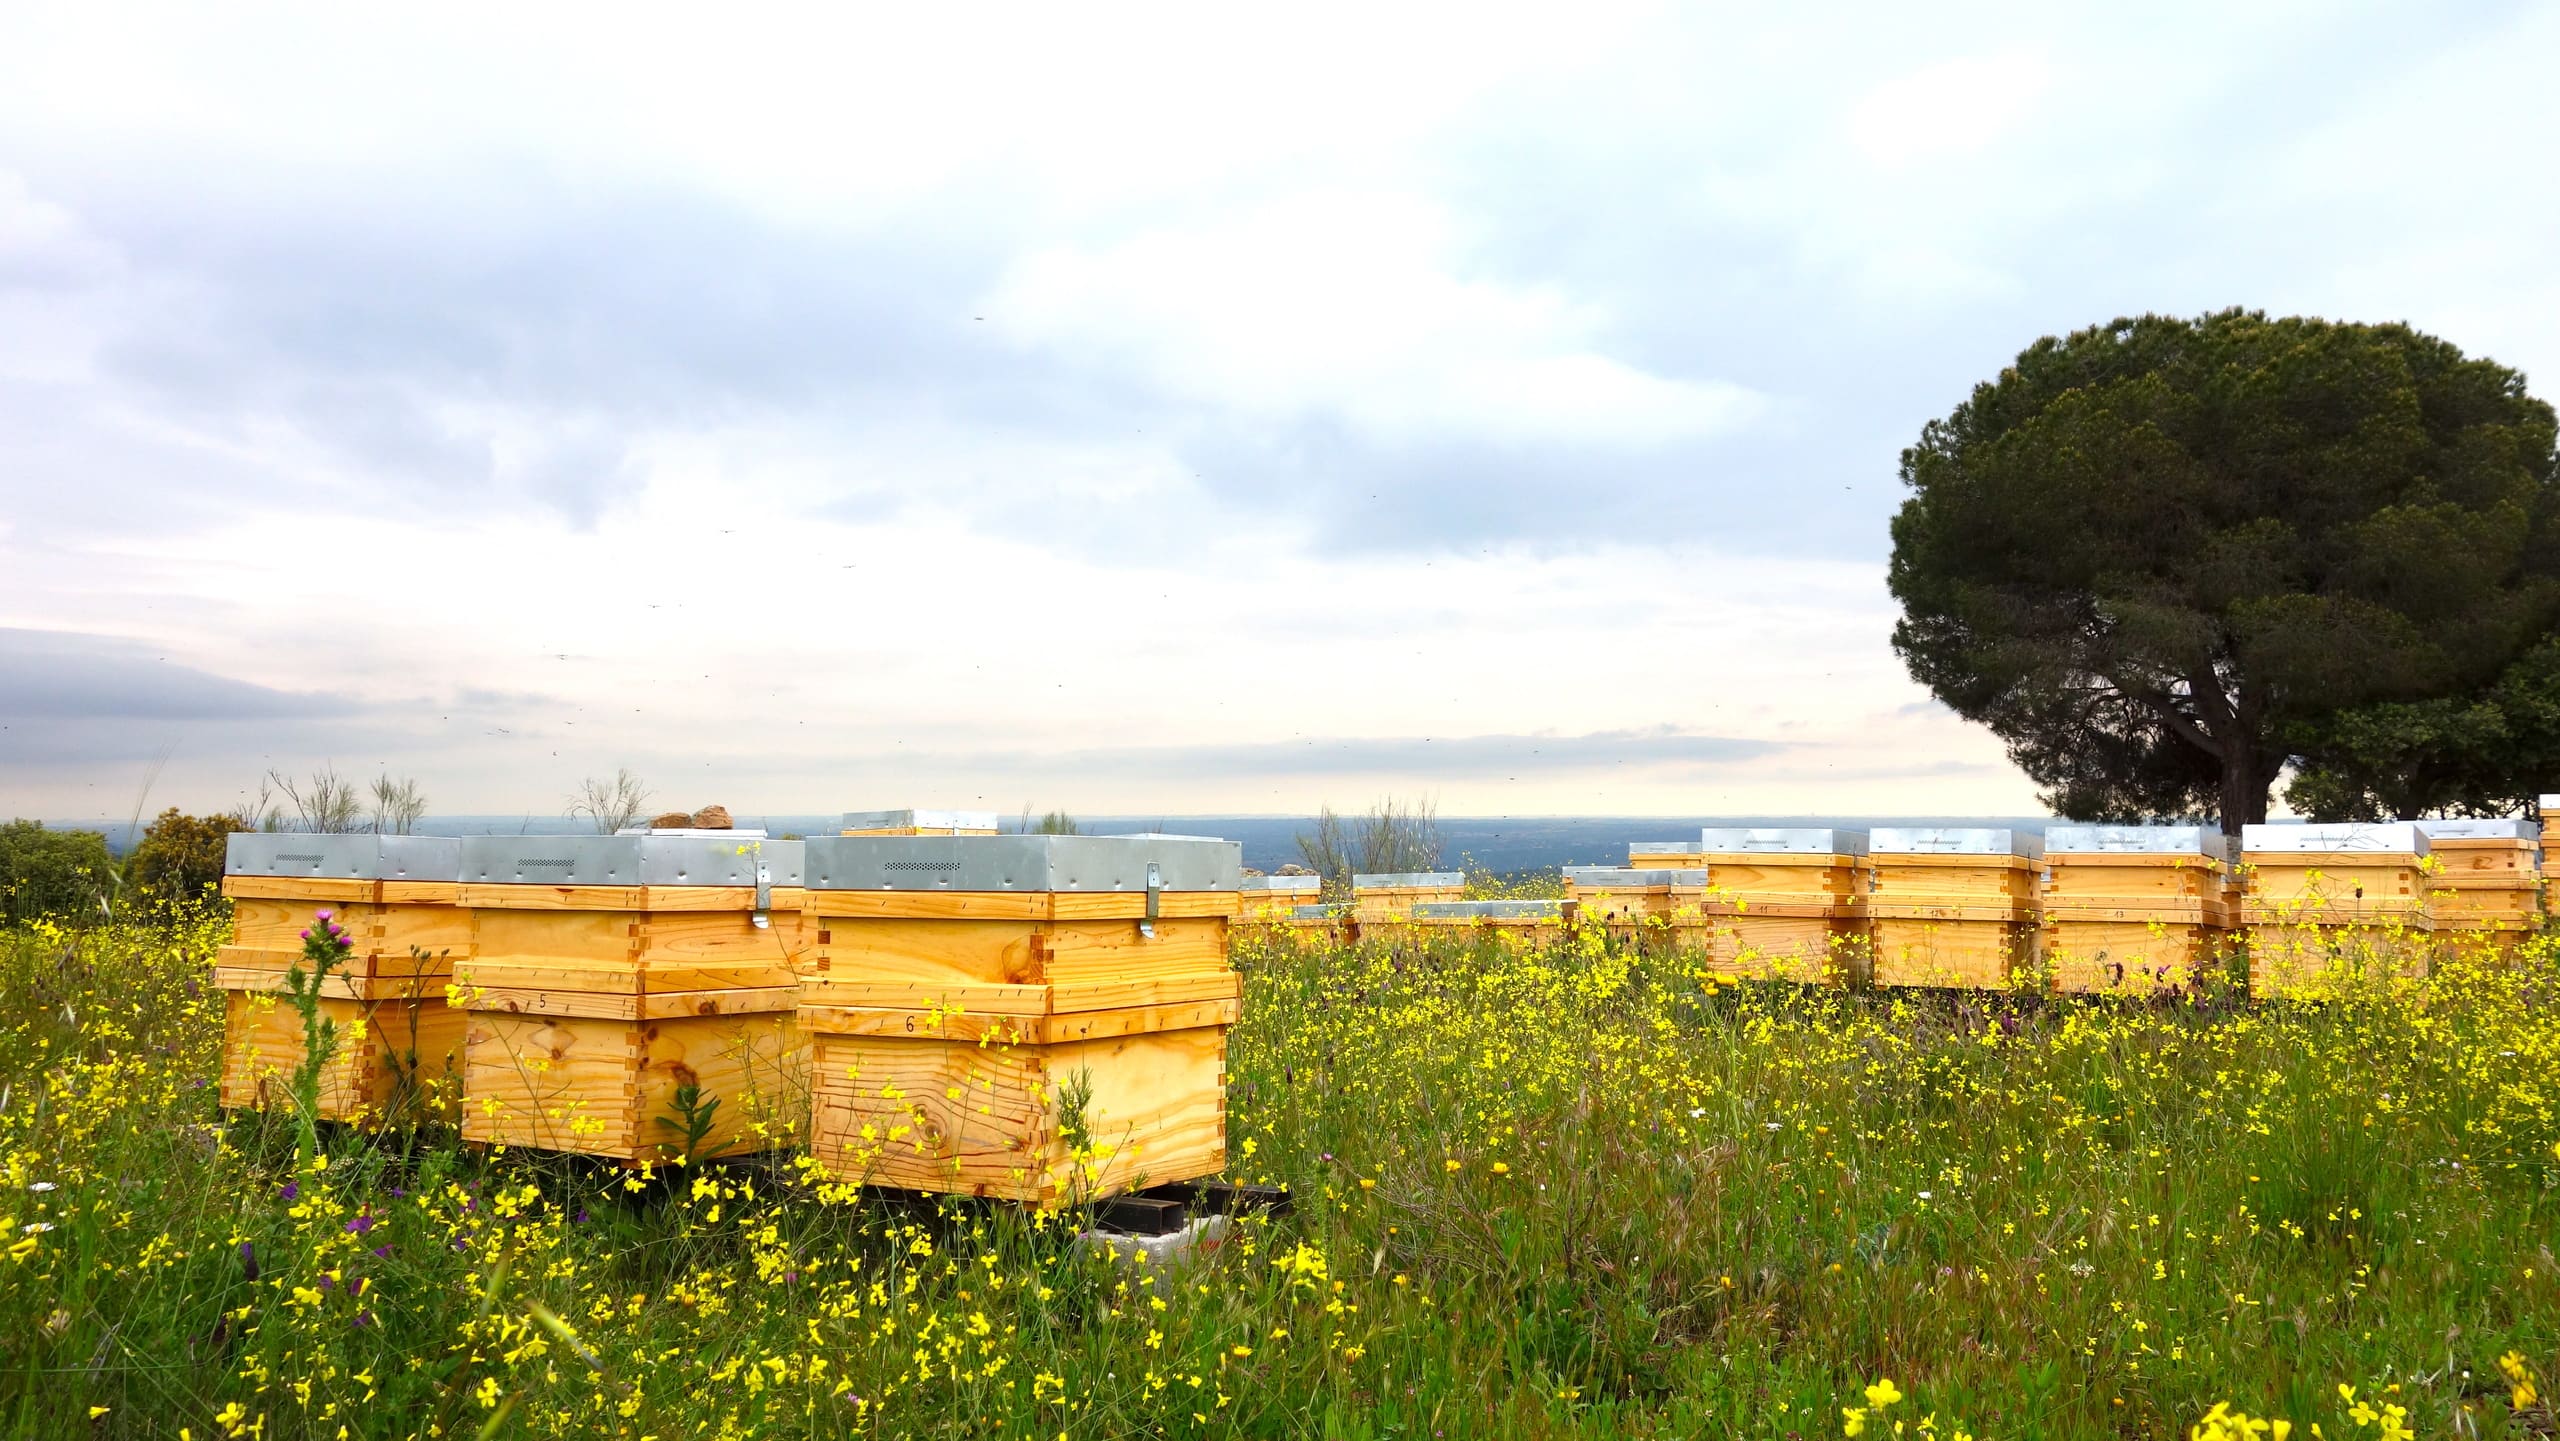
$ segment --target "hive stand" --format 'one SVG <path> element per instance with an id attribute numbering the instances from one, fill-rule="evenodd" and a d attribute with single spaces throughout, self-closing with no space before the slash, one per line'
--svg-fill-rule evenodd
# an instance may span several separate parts
<path id="1" fill-rule="evenodd" d="M 998 834 L 998 816 L 992 811 L 901 809 L 844 813 L 840 823 L 842 836 L 916 836 L 991 835 Z"/>
<path id="2" fill-rule="evenodd" d="M 462 1017 L 446 1005 L 451 966 L 470 946 L 468 915 L 457 903 L 461 843 L 437 837 L 260 833 L 229 836 L 223 892 L 232 900 L 234 939 L 217 954 L 212 982 L 225 993 L 225 1030 L 218 1098 L 224 1108 L 263 1108 L 284 1101 L 283 1085 L 304 1059 L 304 1021 L 285 994 L 286 976 L 302 961 L 302 934 L 324 909 L 347 934 L 353 949 L 324 985 L 319 1014 L 336 1024 L 336 1051 L 319 1076 L 320 1116 L 332 1120 L 383 1119 L 417 1108 L 449 1108 L 462 1045 Z"/>
<path id="3" fill-rule="evenodd" d="M 1239 847 L 1232 842 L 1170 837 L 1003 836 L 935 838 L 838 838 L 810 842 L 808 895 L 818 955 L 798 1012 L 812 1049 L 814 1158 L 836 1178 L 896 1188 L 1052 1204 L 1213 1175 L 1225 1167 L 1225 1035 L 1240 1013 L 1240 981 L 1228 962 L 1229 925 L 1239 906 Z"/>
<path id="4" fill-rule="evenodd" d="M 2297 994 L 2353 977 L 2424 976 L 2429 968 L 2435 922 L 2430 900 L 2430 841 L 2414 822 L 2250 825 L 2243 827 L 2244 908 L 2252 995 L 2263 998 Z"/>
<path id="5" fill-rule="evenodd" d="M 1517 899 L 1418 903 L 1406 923 L 1419 936 L 1459 936 L 1500 941 L 1505 944 L 1524 948 L 1559 941 L 1575 920 L 1574 902 L 1554 899 Z"/>
<path id="6" fill-rule="evenodd" d="M 1873 881 L 1866 832 L 1831 828 L 1707 828 L 1699 841 L 1709 882 L 1710 970 L 1727 977 L 1838 985 L 1866 978 L 1871 968 L 1873 940 L 1868 894 Z"/>
<path id="7" fill-rule="evenodd" d="M 1415 906 L 1464 900 L 1465 878 L 1463 872 L 1436 872 L 1363 874 L 1354 876 L 1353 918 L 1364 927 L 1399 924 L 1409 919 Z"/>
<path id="8" fill-rule="evenodd" d="M 462 902 L 471 909 L 474 942 L 470 958 L 456 967 L 456 1003 L 468 1011 L 463 1132 L 467 1141 L 591 1155 L 629 1163 L 743 1154 L 787 1144 L 806 1128 L 805 1058 L 793 1024 L 802 842 L 769 840 L 754 831 L 640 831 L 607 836 L 483 837 L 464 842 Z"/>
<path id="9" fill-rule="evenodd" d="M 1259 926 L 1288 926 L 1293 924 L 1299 908 L 1318 904 L 1321 892 L 1321 878 L 1317 876 L 1241 876 L 1239 880 L 1240 900 L 1238 923 Z"/>
<path id="10" fill-rule="evenodd" d="M 1568 866 L 1562 869 L 1567 900 L 1574 905 L 1577 923 L 1602 925 L 1613 937 L 1634 941 L 1650 950 L 1705 949 L 1708 938 L 1708 876 L 1704 867 L 1648 869 Z"/>
<path id="11" fill-rule="evenodd" d="M 1929 986 L 2001 991 L 2018 985 L 2033 969 L 2041 847 L 2036 835 L 2008 828 L 1879 828 L 1870 834 L 1874 886 L 1870 908 L 1875 927 L 1874 981 L 1878 986 Z"/>
<path id="12" fill-rule="evenodd" d="M 2426 878 L 2437 945 L 2508 956 L 2541 927 L 2543 916 L 2543 877 L 2540 860 L 2541 827 L 2536 822 L 2510 819 L 2442 819 L 2415 822 L 2427 839 L 2435 865 Z"/>
<path id="13" fill-rule="evenodd" d="M 2053 826 L 2046 831 L 2043 892 L 2044 950 L 2048 982 L 2057 993 L 2150 994 L 2194 985 L 2219 965 L 2230 943 L 2233 919 L 2226 893 L 2229 845 L 2218 828 L 2207 826 Z"/>

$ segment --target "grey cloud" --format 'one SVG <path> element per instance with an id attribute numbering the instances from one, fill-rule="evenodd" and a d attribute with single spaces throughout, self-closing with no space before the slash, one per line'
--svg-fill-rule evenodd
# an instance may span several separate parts
<path id="1" fill-rule="evenodd" d="M 169 662 L 153 650 L 130 640 L 68 632 L 0 628 L 0 722 L 115 720 L 177 722 L 227 721 L 344 716 L 357 708 L 346 699 L 325 694 L 281 691 Z"/>
<path id="2" fill-rule="evenodd" d="M 769 426 L 835 462 L 833 511 L 875 520 L 918 502 L 956 506 L 980 526 L 1093 554 L 1171 544 L 1281 499 L 1316 516 L 1328 547 L 1399 551 L 1498 542 L 1550 546 L 1743 528 L 1776 546 L 1831 551 L 1855 542 L 1819 508 L 1774 528 L 1766 475 L 1791 472 L 1744 437 L 1652 448 L 1377 439 L 1315 412 L 1278 425 L 1165 393 L 1121 370 L 1011 348 L 975 316 L 1019 240 L 1000 219 L 960 208 L 862 237 L 796 231 L 704 197 L 632 192 L 583 201 L 533 189 L 503 197 L 522 209 L 495 225 L 386 204 L 261 211 L 194 204 L 185 186 L 87 197 L 84 216 L 166 293 L 104 351 L 106 396 L 89 396 L 88 435 L 59 447 L 68 516 L 146 524 L 164 497 L 173 516 L 192 511 L 194 478 L 214 473 L 288 504 L 335 484 L 237 460 L 265 453 L 279 427 L 311 441 L 366 489 L 364 508 L 394 515 L 507 497 L 589 524 L 640 481 L 628 445 L 643 430 Z M 1063 495 L 1044 465 L 1117 447 L 1171 456 L 1197 492 L 1114 508 Z M 954 436 L 924 487 L 880 443 L 920 417 L 939 418 Z M 191 454 L 115 431 L 112 414 L 145 415 L 212 442 Z M 1707 376 L 1718 358 L 1700 352 L 1671 375 Z M 966 454 L 980 440 L 1001 441 L 1001 464 Z M 139 451 L 122 464 L 93 464 L 101 450 Z"/>

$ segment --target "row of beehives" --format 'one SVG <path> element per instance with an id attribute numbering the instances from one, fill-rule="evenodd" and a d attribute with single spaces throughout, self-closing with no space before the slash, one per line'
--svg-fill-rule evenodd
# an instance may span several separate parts
<path id="1" fill-rule="evenodd" d="M 2538 826 L 2519 820 L 2450 820 L 2363 825 L 2248 825 L 2236 845 L 2210 826 L 2054 826 L 2042 834 L 2000 828 L 1706 829 L 1697 843 L 1631 844 L 1628 868 L 1567 868 L 1564 902 L 1461 902 L 1458 874 L 1358 877 L 1350 906 L 1298 905 L 1313 878 L 1245 878 L 1247 921 L 1369 930 L 1474 927 L 1543 937 L 1584 921 L 1698 950 L 1712 971 L 1735 977 L 1998 989 L 2037 984 L 2063 992 L 2160 989 L 2192 983 L 2244 941 L 2253 990 L 2276 995 L 2338 968 L 2420 970 L 2440 945 L 2511 947 L 2541 925 Z"/>
<path id="2" fill-rule="evenodd" d="M 1224 1042 L 1241 994 L 1227 954 L 1240 862 L 1235 843 L 1185 837 L 990 836 L 976 826 L 921 826 L 911 812 L 903 825 L 847 825 L 848 834 L 795 842 L 744 831 L 652 831 L 580 836 L 421 837 L 234 835 L 224 889 L 235 901 L 235 942 L 220 952 L 216 982 L 229 993 L 221 1094 L 226 1107 L 281 1105 L 304 1051 L 305 1019 L 283 991 L 317 912 L 330 910 L 353 947 L 320 1001 L 342 1038 L 321 1074 L 322 1113 L 354 1120 L 425 1104 L 457 1117 L 467 1140 L 639 1161 L 723 1156 L 803 1143 L 834 1177 L 894 1187 L 1042 1200 L 1213 1176 L 1224 1167 Z"/>

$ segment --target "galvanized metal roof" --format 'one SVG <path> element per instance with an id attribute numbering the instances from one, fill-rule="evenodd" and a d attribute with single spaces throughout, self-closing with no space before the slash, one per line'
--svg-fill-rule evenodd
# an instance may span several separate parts
<path id="1" fill-rule="evenodd" d="M 1757 852 L 1835 854 L 1859 855 L 1867 852 L 1870 838 L 1867 832 L 1834 828 L 1707 828 L 1702 831 L 1701 847 L 1708 852 Z"/>
<path id="2" fill-rule="evenodd" d="M 1708 882 L 1708 872 L 1703 868 L 1654 868 L 1564 867 L 1563 876 L 1567 882 L 1580 887 L 1643 889 L 1668 886 L 1704 888 Z"/>
<path id="3" fill-rule="evenodd" d="M 807 841 L 807 886 L 822 890 L 1045 892 L 1144 892 L 1151 887 L 1169 891 L 1239 891 L 1242 848 L 1237 842 L 1156 837 L 1135 838 L 1059 835 L 999 835 L 995 836 L 821 837 Z"/>
<path id="4" fill-rule="evenodd" d="M 2010 828 L 1937 827 L 1882 827 L 1869 832 L 1870 845 L 1874 854 L 1965 854 L 2008 855 L 2037 858 L 2044 854 L 2040 838 L 2031 832 Z"/>
<path id="5" fill-rule="evenodd" d="M 2221 859 L 2228 855 L 2224 837 L 2218 826 L 2190 825 L 2135 826 L 2131 825 L 2059 825 L 2046 828 L 2044 839 L 2047 854 L 2108 853 L 2146 853 L 2199 854 Z"/>
<path id="6" fill-rule="evenodd" d="M 804 842 L 766 839 L 759 833 L 699 831 L 679 834 L 645 834 L 469 837 L 462 841 L 462 879 L 474 883 L 564 885 L 639 885 L 673 887 L 734 887 L 758 885 L 760 867 L 768 885 L 799 885 L 804 855 Z"/>
<path id="7" fill-rule="evenodd" d="M 1464 885 L 1465 879 L 1464 872 L 1445 872 L 1359 874 L 1354 876 L 1354 889 L 1385 888 L 1442 887 Z"/>
<path id="8" fill-rule="evenodd" d="M 230 834 L 226 844 L 226 874 L 240 876 L 374 880 L 458 881 L 462 877 L 461 840 L 451 837 L 359 834 L 325 834 L 263 832 Z"/>
<path id="9" fill-rule="evenodd" d="M 998 828 L 997 812 L 938 809 L 894 809 L 887 810 L 848 812 L 843 815 L 840 826 L 845 829 L 883 830 L 905 828 L 992 832 Z"/>
<path id="10" fill-rule="evenodd" d="M 2535 821 L 2509 818 L 2448 818 L 2432 820 L 2420 820 L 2413 823 L 2432 841 L 2482 839 L 2539 840 L 2541 826 Z"/>
<path id="11" fill-rule="evenodd" d="M 2281 853 L 2373 851 L 2382 853 L 2423 855 L 2429 853 L 2428 835 L 2413 822 L 2387 822 L 2379 823 L 2287 823 L 2243 825 L 2242 852 Z"/>

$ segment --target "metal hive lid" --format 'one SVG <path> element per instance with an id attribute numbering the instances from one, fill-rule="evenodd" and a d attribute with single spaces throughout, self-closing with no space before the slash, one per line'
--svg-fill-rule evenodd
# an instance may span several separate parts
<path id="1" fill-rule="evenodd" d="M 1239 876 L 1239 889 L 1246 892 L 1258 891 L 1296 893 L 1321 890 L 1321 876 L 1281 876 L 1263 875 L 1259 876 Z"/>
<path id="2" fill-rule="evenodd" d="M 1628 842 L 1627 849 L 1631 862 L 1640 856 L 1657 855 L 1692 855 L 1700 853 L 1700 848 L 1693 842 Z"/>
<path id="3" fill-rule="evenodd" d="M 281 833 L 233 833 L 226 840 L 226 874 L 240 876 L 374 880 L 455 881 L 461 879 L 461 840 L 451 837 L 399 835 Z"/>
<path id="4" fill-rule="evenodd" d="M 2432 841 L 2489 839 L 2506 840 L 2538 840 L 2542 829 L 2535 821 L 2507 818 L 2448 818 L 2413 822 Z"/>
<path id="5" fill-rule="evenodd" d="M 938 809 L 895 809 L 843 813 L 841 828 L 877 830 L 912 828 L 991 832 L 998 829 L 998 818 L 996 812 Z"/>
<path id="6" fill-rule="evenodd" d="M 2116 853 L 2154 853 L 2197 854 L 2223 860 L 2227 855 L 2225 839 L 2217 826 L 2193 825 L 2136 826 L 2132 825 L 2068 825 L 2048 827 L 2044 837 L 2047 854 Z"/>
<path id="7" fill-rule="evenodd" d="M 1870 838 L 1867 832 L 1834 828 L 1705 828 L 1701 834 L 1701 847 L 1708 852 L 1762 852 L 1861 855 L 1867 853 Z"/>
<path id="8" fill-rule="evenodd" d="M 1515 899 L 1418 903 L 1411 911 L 1412 919 L 1561 919 L 1563 902 L 1559 900 Z"/>
<path id="9" fill-rule="evenodd" d="M 1564 867 L 1563 876 L 1568 883 L 1584 887 L 1602 887 L 1615 886 L 1634 889 L 1643 888 L 1688 886 L 1705 888 L 1709 876 L 1704 868 L 1660 868 Z"/>
<path id="10" fill-rule="evenodd" d="M 1353 877 L 1355 889 L 1462 886 L 1465 882 L 1464 872 L 1435 871 L 1437 872 L 1358 874 Z"/>
<path id="11" fill-rule="evenodd" d="M 1037 892 L 1145 892 L 1152 866 L 1160 889 L 1170 891 L 1239 891 L 1242 848 L 1238 842 L 1151 837 L 1000 835 L 996 836 L 822 837 L 806 841 L 806 885 L 821 890 Z"/>
<path id="12" fill-rule="evenodd" d="M 757 884 L 760 861 L 770 884 L 796 885 L 803 842 L 765 840 L 760 833 L 706 831 L 702 832 L 600 835 L 471 837 L 462 842 L 462 879 L 475 883 L 571 886 L 751 887 Z"/>
<path id="13" fill-rule="evenodd" d="M 2039 858 L 2044 854 L 2040 838 L 2032 833 L 2010 828 L 1940 827 L 1882 827 L 1869 832 L 1870 845 L 1874 854 L 1963 854 L 2004 855 Z"/>
<path id="14" fill-rule="evenodd" d="M 1291 912 L 1292 919 L 1305 920 L 1338 919 L 1348 915 L 1351 909 L 1346 903 L 1305 904 L 1294 907 Z"/>
<path id="15" fill-rule="evenodd" d="M 2249 824 L 2243 826 L 2242 853 L 2371 852 L 2390 854 L 2428 855 L 2430 848 L 2427 834 L 2412 822 L 2334 823 Z"/>

